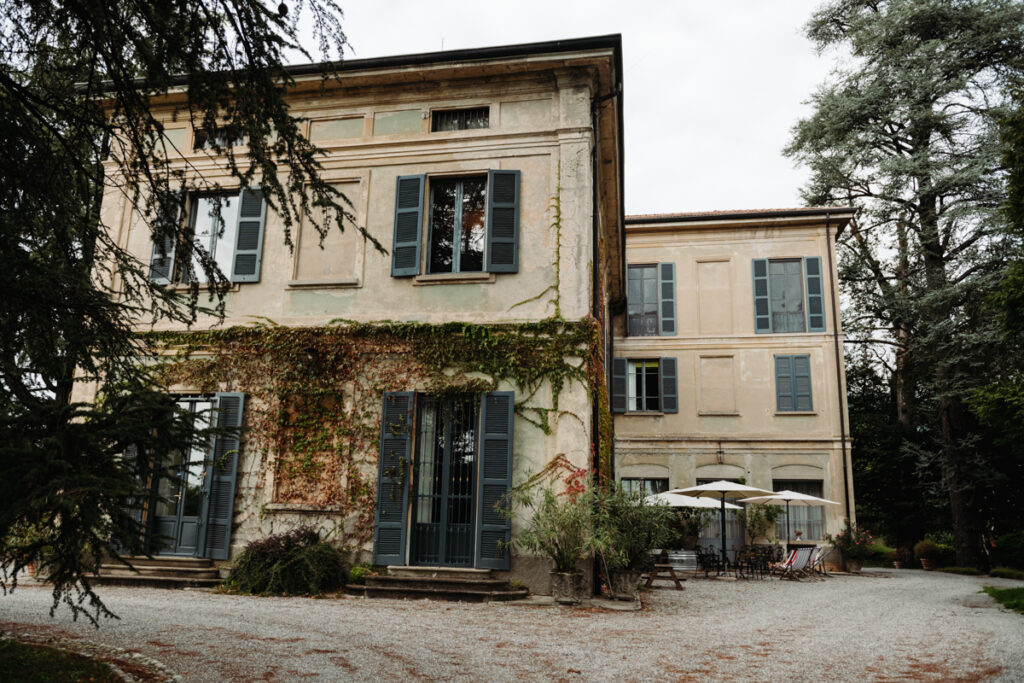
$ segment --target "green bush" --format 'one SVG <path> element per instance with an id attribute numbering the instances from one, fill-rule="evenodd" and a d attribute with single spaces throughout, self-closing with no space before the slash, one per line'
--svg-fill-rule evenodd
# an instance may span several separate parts
<path id="1" fill-rule="evenodd" d="M 1009 567 L 1001 566 L 993 568 L 990 572 L 991 576 L 999 578 L 1005 578 L 1019 580 L 1024 580 L 1024 571 L 1023 571 Z"/>
<path id="2" fill-rule="evenodd" d="M 618 482 L 611 482 L 606 489 L 597 492 L 598 511 L 596 532 L 598 547 L 609 569 L 639 571 L 647 560 L 652 549 L 665 547 L 673 538 L 673 526 L 676 521 L 675 515 L 667 505 L 648 503 L 644 491 L 627 492 Z"/>
<path id="3" fill-rule="evenodd" d="M 364 562 L 365 563 L 360 563 L 350 569 L 348 576 L 348 583 L 362 585 L 365 581 L 365 576 L 376 574 L 372 566 Z"/>
<path id="4" fill-rule="evenodd" d="M 228 587 L 239 592 L 255 594 L 315 594 L 339 589 L 346 583 L 347 577 L 343 554 L 336 548 L 322 539 L 317 529 L 305 525 L 283 534 L 271 535 L 264 539 L 249 543 L 233 566 L 227 580 Z"/>
<path id="5" fill-rule="evenodd" d="M 953 574 L 975 576 L 980 575 L 983 573 L 975 567 L 969 567 L 947 566 L 937 570 L 941 572 Z"/>
<path id="6" fill-rule="evenodd" d="M 996 544 L 993 550 L 993 559 L 996 564 L 1020 569 L 1024 569 L 1024 530 L 1022 530 L 1002 535 L 996 540 Z"/>
<path id="7" fill-rule="evenodd" d="M 914 547 L 914 555 L 917 560 L 927 560 L 936 561 L 940 552 L 939 546 L 935 542 L 926 539 L 918 542 Z"/>

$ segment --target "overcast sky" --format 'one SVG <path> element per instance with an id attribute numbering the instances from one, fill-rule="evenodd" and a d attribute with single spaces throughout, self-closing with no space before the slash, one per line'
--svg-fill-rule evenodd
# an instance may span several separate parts
<path id="1" fill-rule="evenodd" d="M 819 0 L 665 0 L 657 2 L 641 0 L 478 0 L 474 2 L 437 0 L 338 0 L 345 12 L 344 27 L 353 49 L 347 57 L 364 58 L 452 49 L 474 48 L 618 33 L 622 34 L 624 63 L 626 213 L 632 214 L 731 209 L 778 208 L 802 206 L 798 192 L 807 176 L 780 153 L 795 122 L 810 111 L 803 103 L 831 70 L 835 55 L 817 56 L 801 30 Z"/>

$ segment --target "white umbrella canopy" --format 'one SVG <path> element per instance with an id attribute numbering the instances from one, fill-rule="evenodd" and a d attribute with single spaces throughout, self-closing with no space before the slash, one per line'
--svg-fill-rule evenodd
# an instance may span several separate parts
<path id="1" fill-rule="evenodd" d="M 723 567 L 727 566 L 727 553 L 725 515 L 726 498 L 740 498 L 755 495 L 772 495 L 773 492 L 725 480 L 720 480 L 688 488 L 671 490 L 669 493 L 708 498 L 718 498 L 720 502 L 720 511 L 721 547 Z"/>
<path id="2" fill-rule="evenodd" d="M 842 503 L 810 495 L 787 490 L 783 490 L 772 495 L 762 496 L 757 496 L 740 500 L 740 502 L 747 503 L 767 504 L 782 505 L 786 506 L 786 537 L 787 543 L 790 539 L 789 516 L 789 510 L 790 504 L 808 506 L 816 506 L 828 504 L 835 505 L 839 505 Z"/>
<path id="3" fill-rule="evenodd" d="M 668 492 L 649 495 L 645 500 L 650 504 L 666 504 L 670 507 L 683 507 L 698 508 L 719 509 L 719 502 L 708 498 L 703 498 L 690 496 Z M 728 509 L 742 509 L 741 506 L 735 505 L 727 502 L 724 506 Z"/>

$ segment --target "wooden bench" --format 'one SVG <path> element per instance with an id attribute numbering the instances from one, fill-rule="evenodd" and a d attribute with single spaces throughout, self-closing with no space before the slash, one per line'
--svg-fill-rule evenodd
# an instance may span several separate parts
<path id="1" fill-rule="evenodd" d="M 656 578 L 673 579 L 676 590 L 684 590 L 681 582 L 687 579 L 681 578 L 676 574 L 674 565 L 670 564 L 665 564 L 655 563 L 648 576 L 645 587 L 650 588 Z"/>

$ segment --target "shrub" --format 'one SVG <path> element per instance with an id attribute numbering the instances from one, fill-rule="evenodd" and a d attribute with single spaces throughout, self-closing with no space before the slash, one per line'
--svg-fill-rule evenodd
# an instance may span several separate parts
<path id="1" fill-rule="evenodd" d="M 241 592 L 256 594 L 314 594 L 338 589 L 345 584 L 347 576 L 342 553 L 328 542 L 321 540 L 319 531 L 311 527 L 303 526 L 286 533 L 273 535 L 248 544 L 232 568 L 227 580 L 228 587 Z"/>
<path id="2" fill-rule="evenodd" d="M 1022 530 L 1002 535 L 996 540 L 996 544 L 993 550 L 993 558 L 995 563 L 1019 569 L 1024 569 L 1024 530 Z"/>
<path id="3" fill-rule="evenodd" d="M 962 575 L 977 576 L 982 574 L 982 572 L 976 568 L 972 567 L 946 566 L 937 570 L 946 573 Z"/>
<path id="4" fill-rule="evenodd" d="M 737 517 L 751 540 L 753 542 L 760 538 L 767 537 L 769 530 L 774 529 L 776 521 L 782 513 L 783 509 L 776 505 L 751 503 L 746 505 L 744 509 L 737 512 Z"/>
<path id="5" fill-rule="evenodd" d="M 595 497 L 591 483 L 586 478 L 571 484 L 565 493 L 557 494 L 552 485 L 538 489 L 513 489 L 512 494 L 512 504 L 530 509 L 532 514 L 526 527 L 512 539 L 510 546 L 524 549 L 536 555 L 545 556 L 552 560 L 556 572 L 575 573 L 577 563 L 592 552 L 597 544 L 593 521 L 593 513 Z"/>
<path id="6" fill-rule="evenodd" d="M 990 572 L 990 575 L 994 577 L 1020 580 L 1024 580 L 1024 571 L 1019 570 L 1009 567 L 1001 566 L 993 568 Z"/>
<path id="7" fill-rule="evenodd" d="M 917 560 L 929 560 L 933 562 L 938 558 L 940 551 L 938 544 L 928 539 L 917 542 L 914 547 L 914 555 Z"/>
<path id="8" fill-rule="evenodd" d="M 596 536 L 598 545 L 609 569 L 616 570 L 640 570 L 648 559 L 651 549 L 662 548 L 673 538 L 673 526 L 676 520 L 671 508 L 663 504 L 651 504 L 646 501 L 646 493 L 642 491 L 628 493 L 618 482 L 611 482 L 606 489 L 597 493 L 598 509 Z"/>
<path id="9" fill-rule="evenodd" d="M 844 559 L 863 560 L 871 556 L 871 547 L 874 542 L 873 536 L 867 530 L 862 528 L 846 519 L 843 530 L 834 536 L 826 534 L 824 539 L 841 552 Z"/>
<path id="10" fill-rule="evenodd" d="M 348 583 L 355 584 L 364 584 L 366 575 L 373 575 L 376 573 L 371 565 L 365 563 L 360 563 L 350 569 Z"/>

